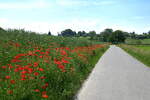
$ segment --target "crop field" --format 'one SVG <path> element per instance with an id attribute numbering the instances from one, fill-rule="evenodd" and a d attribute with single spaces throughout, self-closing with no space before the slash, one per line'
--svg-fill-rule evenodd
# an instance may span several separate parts
<path id="1" fill-rule="evenodd" d="M 142 62 L 146 65 L 150 67 L 150 45 L 118 45 L 130 54 Z"/>
<path id="2" fill-rule="evenodd" d="M 71 100 L 77 92 L 81 86 L 81 85 L 91 71 L 101 55 L 108 49 L 108 45 L 95 43 L 83 38 L 73 38 L 57 37 L 53 36 L 43 35 L 36 34 L 32 32 L 26 32 L 23 30 L 8 30 L 6 31 L 0 31 L 0 100 Z"/>

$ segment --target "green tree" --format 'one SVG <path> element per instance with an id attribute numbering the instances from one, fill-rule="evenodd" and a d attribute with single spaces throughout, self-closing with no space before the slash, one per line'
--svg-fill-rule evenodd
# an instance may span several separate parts
<path id="1" fill-rule="evenodd" d="M 109 42 L 109 39 L 111 35 L 113 32 L 113 30 L 109 28 L 106 29 L 102 32 L 100 34 L 102 38 L 103 41 L 105 42 Z"/>
<path id="2" fill-rule="evenodd" d="M 51 37 L 51 32 L 49 30 L 48 35 L 50 35 Z"/>
<path id="3" fill-rule="evenodd" d="M 126 37 L 125 36 L 124 32 L 120 30 L 115 30 L 117 31 L 114 31 L 111 35 L 109 39 L 110 42 L 115 43 L 120 43 L 125 42 Z"/>
<path id="4" fill-rule="evenodd" d="M 67 36 L 71 37 L 76 35 L 76 32 L 71 30 L 72 29 L 67 29 L 61 32 L 62 37 L 63 36 Z"/>

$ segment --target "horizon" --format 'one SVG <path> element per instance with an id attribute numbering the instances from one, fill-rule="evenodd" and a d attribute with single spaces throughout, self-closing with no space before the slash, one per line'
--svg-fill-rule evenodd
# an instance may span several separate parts
<path id="1" fill-rule="evenodd" d="M 96 33 L 100 33 L 102 31 L 107 28 L 111 28 L 114 30 L 120 30 L 128 32 L 133 32 L 133 31 L 139 34 L 141 34 L 144 32 L 148 32 L 150 29 L 150 16 L 149 12 L 150 10 L 150 6 L 149 8 L 150 1 L 146 0 L 141 1 L 133 0 L 100 0 L 102 1 L 96 0 L 75 0 L 77 1 L 69 0 L 28 0 L 24 1 L 10 0 L 1 0 L 0 3 L 0 27 L 4 28 L 5 29 L 11 28 L 12 29 L 26 29 L 24 30 L 31 31 L 41 33 L 48 33 L 50 30 L 53 35 L 57 35 L 57 32 L 60 32 L 66 29 L 71 29 L 74 31 L 81 31 L 83 30 L 87 32 L 92 31 L 96 31 Z"/>

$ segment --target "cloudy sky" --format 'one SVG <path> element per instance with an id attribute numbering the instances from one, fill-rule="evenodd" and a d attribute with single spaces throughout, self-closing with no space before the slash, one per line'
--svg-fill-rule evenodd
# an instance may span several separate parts
<path id="1" fill-rule="evenodd" d="M 71 28 L 71 29 L 76 31 L 83 30 L 87 31 L 94 30 L 98 33 L 106 28 L 113 28 L 114 30 L 119 29 L 130 32 L 134 31 L 138 33 L 147 32 L 150 28 L 150 0 L 0 0 L 0 27 L 7 28 L 25 28 L 23 29 L 39 32 L 48 32 L 49 30 L 53 33 L 51 34 L 56 34 L 61 31 L 67 28 Z"/>

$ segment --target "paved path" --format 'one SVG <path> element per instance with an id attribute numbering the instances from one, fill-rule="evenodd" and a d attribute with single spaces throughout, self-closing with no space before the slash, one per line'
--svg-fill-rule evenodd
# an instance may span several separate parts
<path id="1" fill-rule="evenodd" d="M 150 100 L 150 68 L 147 67 L 129 55 L 121 49 L 120 48 L 115 46 L 111 46 L 107 51 L 102 57 L 92 72 L 88 79 L 83 86 L 77 97 L 77 100 Z"/>

